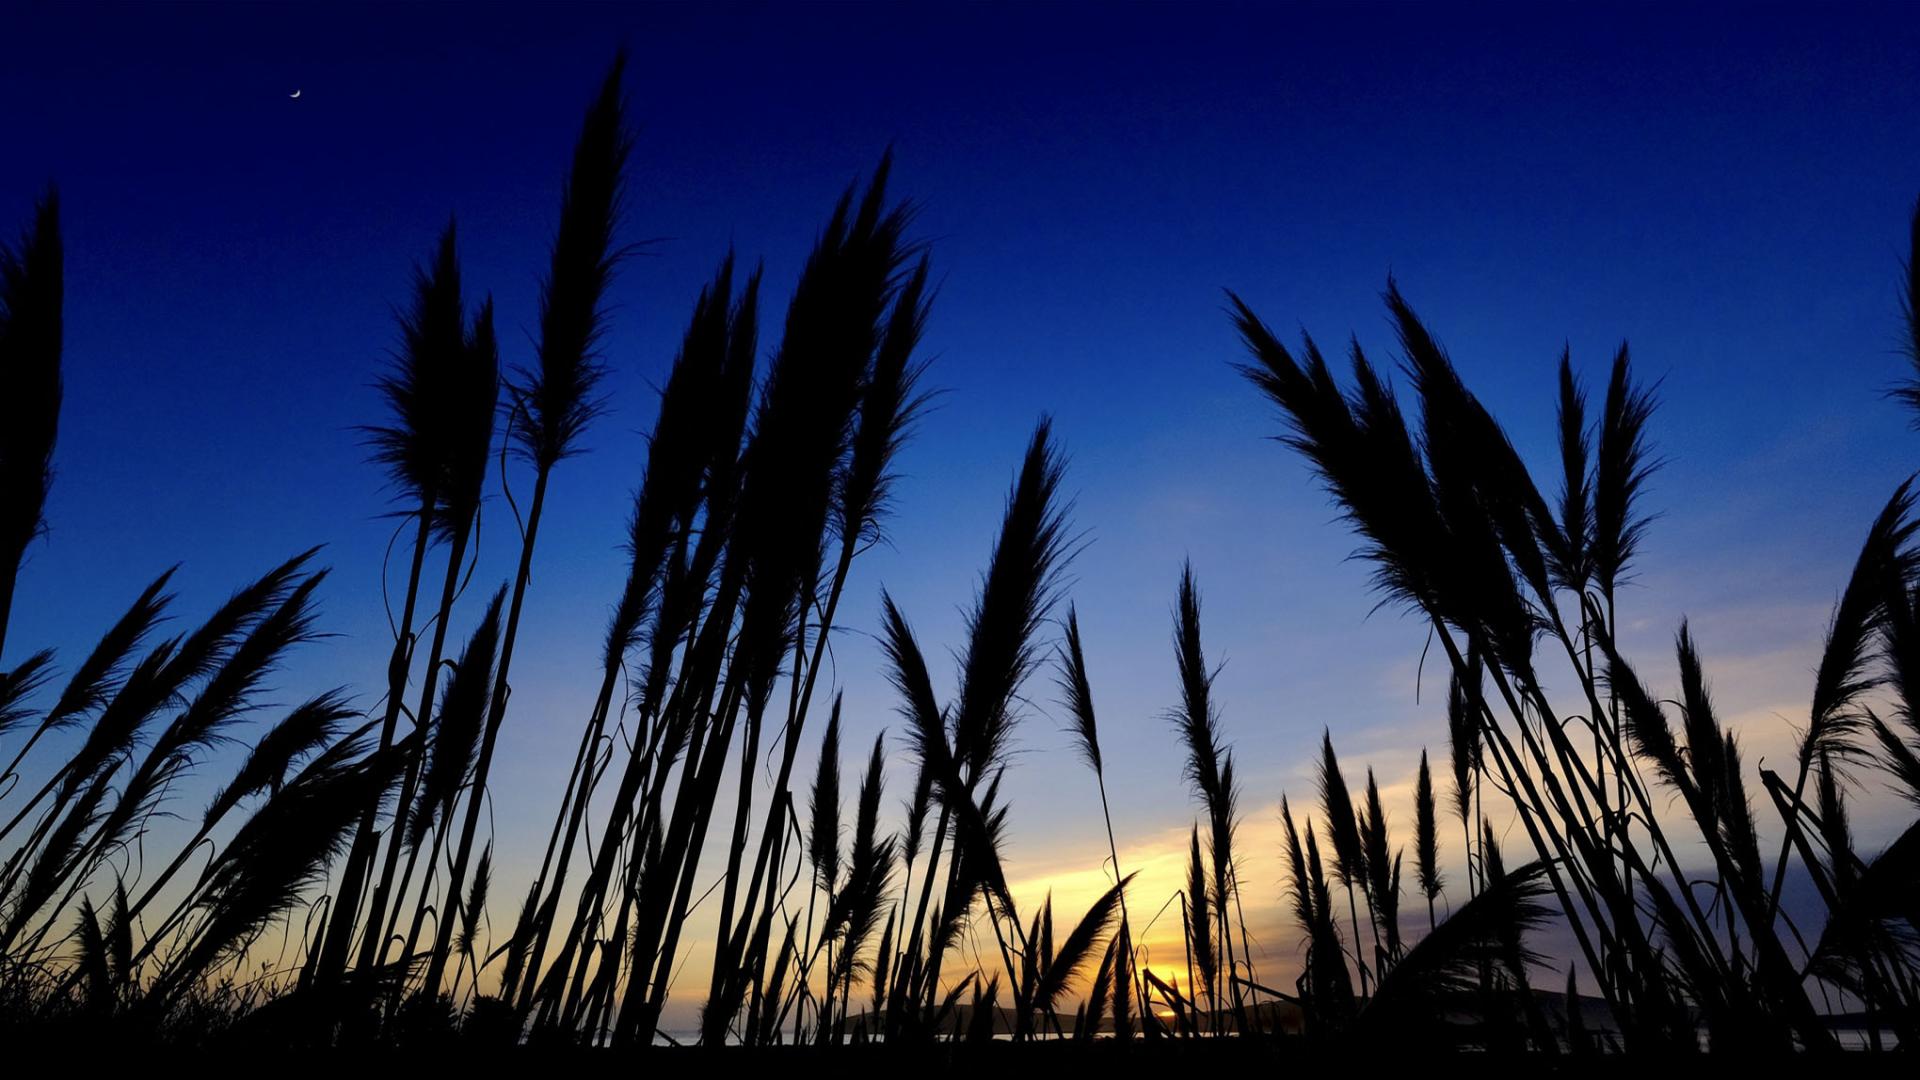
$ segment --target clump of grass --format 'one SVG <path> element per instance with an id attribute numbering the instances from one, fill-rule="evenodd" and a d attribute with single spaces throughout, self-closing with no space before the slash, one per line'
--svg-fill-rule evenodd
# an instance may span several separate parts
<path id="1" fill-rule="evenodd" d="M 1920 825 L 1870 860 L 1856 854 L 1848 786 L 1875 770 L 1920 804 L 1920 566 L 1910 485 L 1899 486 L 1873 523 L 1831 620 L 1789 777 L 1749 765 L 1715 708 L 1701 644 L 1684 621 L 1675 638 L 1679 691 L 1662 698 L 1621 651 L 1618 608 L 1644 546 L 1655 396 L 1619 348 L 1595 420 L 1567 349 L 1557 363 L 1557 497 L 1545 497 L 1513 444 L 1393 280 L 1384 293 L 1417 414 L 1356 343 L 1344 386 L 1310 337 L 1290 350 L 1235 296 L 1234 317 L 1253 361 L 1245 367 L 1356 532 L 1383 596 L 1425 621 L 1450 668 L 1446 720 L 1468 895 L 1443 918 L 1439 796 L 1423 749 L 1414 786 L 1414 873 L 1430 915 L 1426 933 L 1400 926 L 1403 855 L 1371 766 L 1358 809 L 1327 730 L 1318 750 L 1320 829 L 1281 797 L 1286 901 L 1306 962 L 1291 995 L 1258 982 L 1234 852 L 1239 795 L 1201 636 L 1200 589 L 1184 566 L 1172 617 L 1183 772 L 1206 816 L 1191 826 L 1181 902 L 1186 985 L 1139 962 L 1105 783 L 1107 766 L 1077 611 L 1048 639 L 1072 553 L 1062 454 L 1044 417 L 1025 448 L 965 630 L 953 699 L 943 704 L 906 616 L 883 589 L 879 637 L 916 771 L 899 831 L 884 821 L 887 735 L 875 738 L 844 830 L 839 753 L 845 700 L 835 681 L 803 822 L 792 776 L 854 561 L 885 536 L 897 455 L 928 399 L 920 350 L 933 299 L 928 251 L 908 237 L 914 208 L 890 195 L 891 155 L 834 206 L 798 281 L 765 377 L 758 379 L 760 277 L 725 258 L 698 298 L 664 388 L 627 526 L 630 561 L 598 658 L 602 676 L 540 866 L 505 943 L 482 942 L 496 869 L 491 838 L 468 875 L 549 480 L 604 409 L 602 341 L 631 145 L 617 59 L 581 124 L 540 295 L 536 362 L 511 376 L 499 442 L 501 363 L 490 301 L 468 302 L 451 224 L 416 274 L 392 367 L 377 385 L 389 415 L 365 432 L 398 500 L 395 547 L 411 557 L 382 697 L 363 715 L 340 688 L 288 708 L 265 701 L 288 658 L 320 636 L 315 550 L 284 560 L 179 634 L 162 637 L 172 571 L 157 576 L 63 680 L 52 650 L 31 652 L 0 674 L 0 737 L 21 737 L 0 780 L 9 850 L 0 862 L 0 1023 L 14 1031 L 82 1030 L 187 1043 L 410 1044 L 459 1034 L 480 1042 L 653 1043 L 707 868 L 719 864 L 717 929 L 700 1037 L 712 1045 L 1064 1038 L 1063 1003 L 1083 985 L 1074 1037 L 1146 1035 L 1274 1037 L 1253 994 L 1293 999 L 1315 1047 L 1480 1048 L 1501 1053 L 1588 1053 L 1617 1032 L 1627 1050 L 1758 1049 L 1835 1049 L 1816 996 L 1860 1004 L 1873 1050 L 1920 1040 L 1912 902 Z M 26 546 L 42 531 L 59 410 L 63 273 L 57 200 L 50 192 L 18 245 L 0 249 L 0 497 L 0 648 Z M 1007 876 L 1012 809 L 1004 788 L 1033 673 L 1055 656 L 1073 746 L 1096 775 L 1114 882 L 1059 936 L 1051 893 L 1024 918 Z M 495 457 L 521 540 L 516 578 L 496 590 L 454 662 L 444 641 L 477 557 L 489 457 Z M 147 861 L 150 825 L 227 744 L 247 750 L 182 844 Z M 1550 895 L 1578 948 L 1557 1033 L 1531 984 Z M 1827 912 L 1812 941 L 1780 909 L 1781 882 L 1796 856 Z M 1756 775 L 1783 833 L 1770 878 L 1749 787 Z M 1487 799 L 1508 807 L 1530 855 L 1510 870 Z M 1593 979 L 1614 1031 L 1587 1030 L 1576 967 Z M 52 732 L 71 738 L 24 789 L 19 771 Z M 533 469 L 525 515 L 505 478 L 509 459 Z M 1675 856 L 1695 837 L 1711 858 L 1705 871 Z M 1909 260 L 1905 316 L 1912 331 L 1920 274 Z M 437 605 L 426 563 L 445 557 Z M 278 930 L 282 960 L 260 960 Z"/>
<path id="2" fill-rule="evenodd" d="M 1656 461 L 1647 447 L 1654 395 L 1635 381 L 1624 345 L 1614 358 L 1593 447 L 1585 422 L 1585 398 L 1564 352 L 1559 371 L 1560 504 L 1542 499 L 1503 430 L 1467 388 L 1446 352 L 1390 280 L 1386 298 L 1421 408 L 1417 428 L 1403 415 L 1386 378 L 1354 347 L 1354 388 L 1341 389 L 1310 337 L 1296 355 L 1235 297 L 1235 318 L 1254 361 L 1242 371 L 1288 418 L 1290 444 L 1308 459 L 1361 537 L 1383 592 L 1427 620 L 1453 671 L 1448 711 L 1456 810 L 1466 830 L 1471 900 L 1441 922 L 1431 906 L 1440 893 L 1435 797 L 1424 754 L 1416 789 L 1416 871 L 1430 906 L 1430 936 L 1402 955 L 1395 939 L 1399 856 L 1392 854 L 1371 773 L 1366 811 L 1356 818 L 1329 739 L 1323 741 L 1321 786 L 1336 883 L 1348 886 L 1350 926 L 1360 936 L 1352 884 L 1361 883 L 1378 934 L 1371 1011 L 1389 999 L 1389 983 L 1463 914 L 1523 876 L 1546 883 L 1629 1047 L 1694 1045 L 1694 1007 L 1714 1041 L 1827 1050 L 1833 1046 L 1779 926 L 1779 885 L 1795 845 L 1817 877 L 1804 825 L 1824 817 L 1804 804 L 1805 784 L 1820 762 L 1851 754 L 1874 723 L 1860 702 L 1883 679 L 1871 641 L 1906 617 L 1914 570 L 1910 498 L 1903 484 L 1876 520 L 1830 627 L 1791 784 L 1762 771 L 1786 829 L 1771 886 L 1764 880 L 1738 744 L 1715 718 L 1697 645 L 1683 624 L 1678 641 L 1683 721 L 1678 733 L 1616 646 L 1617 606 L 1649 521 L 1639 506 Z M 1523 874 L 1507 874 L 1480 809 L 1482 779 L 1509 798 L 1538 860 Z M 1531 918 L 1504 919 L 1498 950 L 1532 1046 L 1545 1051 L 1557 1046 L 1529 992 L 1521 936 Z M 1639 778 L 1643 760 L 1679 800 L 1714 860 L 1705 881 L 1683 868 L 1668 837 L 1672 817 Z M 1311 834 L 1305 851 L 1290 851 L 1297 918 L 1317 947 L 1310 968 L 1323 969 L 1336 954 L 1318 924 Z M 1576 703 L 1559 707 L 1535 673 L 1540 648 L 1558 651 L 1573 672 Z M 1850 989 L 1890 1014 L 1908 1006 L 1897 979 L 1879 978 Z M 1593 731 L 1590 753 L 1575 745 L 1567 729 L 1581 723 Z M 1703 885 L 1723 899 L 1717 919 L 1699 903 Z M 1904 742 L 1879 738 L 1896 775 Z M 1488 1044 L 1503 1040 L 1489 1013 Z M 1339 1014 L 1329 1007 L 1321 1026 L 1337 1027 Z"/>

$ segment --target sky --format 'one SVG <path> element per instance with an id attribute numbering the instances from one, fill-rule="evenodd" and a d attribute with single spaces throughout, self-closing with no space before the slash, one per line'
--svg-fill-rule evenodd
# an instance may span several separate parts
<path id="1" fill-rule="evenodd" d="M 412 267 L 454 215 L 469 289 L 493 295 L 507 363 L 530 362 L 537 287 L 580 114 L 620 44 L 637 137 L 623 238 L 645 244 L 616 279 L 604 351 L 612 409 L 552 481 L 493 786 L 499 897 L 524 891 L 597 684 L 599 635 L 626 568 L 619 545 L 662 380 L 698 288 L 729 249 L 763 266 L 777 311 L 835 198 L 889 148 L 940 285 L 924 347 L 940 397 L 903 452 L 888 544 L 857 564 L 832 653 L 852 748 L 899 724 L 874 640 L 880 587 L 891 590 L 936 656 L 955 650 L 1019 454 L 1037 418 L 1049 413 L 1066 448 L 1080 550 L 1065 582 L 1085 634 L 1123 863 L 1144 869 L 1134 908 L 1166 900 L 1194 816 L 1168 711 L 1177 699 L 1169 614 L 1183 559 L 1198 575 L 1222 721 L 1243 784 L 1243 885 L 1276 966 L 1296 961 L 1279 913 L 1278 798 L 1311 799 L 1316 741 L 1329 728 L 1352 773 L 1373 765 L 1401 824 L 1421 748 L 1445 756 L 1441 690 L 1420 623 L 1376 606 L 1349 536 L 1299 458 L 1274 442 L 1279 419 L 1231 367 L 1243 357 L 1222 305 L 1232 288 L 1278 329 L 1394 354 L 1380 294 L 1390 272 L 1542 476 L 1552 476 L 1554 365 L 1564 345 L 1595 394 L 1621 341 L 1659 391 L 1654 523 L 1623 604 L 1623 639 L 1655 686 L 1673 687 L 1672 632 L 1690 618 L 1721 704 L 1754 759 L 1781 758 L 1805 706 L 1825 623 L 1869 520 L 1920 459 L 1920 434 L 1884 392 L 1906 372 L 1897 346 L 1899 258 L 1920 175 L 1912 112 L 1920 23 L 1896 5 L 1108 5 L 76 6 L 8 7 L 0 99 L 12 102 L 0 148 L 0 229 L 57 182 L 67 240 L 66 393 L 46 537 L 29 551 L 2 665 L 44 645 L 76 658 L 152 576 L 178 561 L 179 612 L 204 613 L 244 580 L 313 543 L 326 544 L 325 630 L 277 679 L 278 701 L 343 684 L 373 702 L 389 645 L 380 584 L 394 505 L 355 428 L 383 416 L 372 382 L 389 358 Z M 1005 789 L 1013 808 L 1009 871 L 1022 895 L 1085 903 L 1101 887 L 1105 838 L 1093 779 L 1071 754 L 1049 674 L 1030 684 Z M 490 478 L 476 578 L 454 618 L 462 636 L 518 554 L 498 475 Z M 1863 847 L 1891 838 L 1897 807 L 1864 790 Z M 911 784 L 896 741 L 890 798 Z"/>

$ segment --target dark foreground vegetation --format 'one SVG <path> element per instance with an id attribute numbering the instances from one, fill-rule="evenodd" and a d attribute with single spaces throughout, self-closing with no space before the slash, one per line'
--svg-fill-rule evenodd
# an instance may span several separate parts
<path id="1" fill-rule="evenodd" d="M 395 556 L 407 566 L 388 669 L 371 708 L 345 684 L 286 710 L 261 704 L 282 659 L 320 634 L 320 552 L 276 553 L 213 612 L 178 611 L 163 569 L 83 657 L 26 651 L 4 637 L 17 572 L 42 527 L 59 415 L 63 270 L 59 204 L 51 192 L 0 264 L 0 856 L 0 1037 L 15 1045 L 110 1037 L 125 1045 L 333 1048 L 345 1054 L 528 1044 L 527 1053 L 686 1043 L 660 1024 L 669 988 L 705 1000 L 695 1038 L 704 1044 L 786 1045 L 782 1062 L 837 1052 L 979 1070 L 1030 1042 L 1028 1064 L 1086 1053 L 1148 1067 L 1249 1065 L 1300 1051 L 1471 1049 L 1573 1059 L 1605 1052 L 1832 1052 L 1847 1044 L 1892 1052 L 1920 1041 L 1920 826 L 1875 856 L 1857 853 L 1848 828 L 1849 790 L 1884 783 L 1920 803 L 1920 592 L 1916 592 L 1914 493 L 1903 483 L 1873 522 L 1833 617 L 1794 758 L 1783 771 L 1752 767 L 1715 715 L 1700 645 L 1679 626 L 1677 692 L 1648 687 L 1616 645 L 1617 601 L 1642 539 L 1654 401 L 1621 348 L 1592 399 L 1568 356 L 1558 368 L 1559 473 L 1541 486 L 1394 284 L 1386 292 L 1416 410 L 1403 411 L 1384 373 L 1355 347 L 1339 379 L 1311 339 L 1287 346 L 1237 297 L 1230 304 L 1250 356 L 1243 368 L 1358 534 L 1384 600 L 1423 618 L 1450 673 L 1445 761 L 1420 764 L 1413 830 L 1390 828 L 1372 771 L 1350 782 L 1327 735 L 1313 807 L 1279 801 L 1305 974 L 1278 986 L 1254 965 L 1234 848 L 1243 799 L 1212 692 L 1194 574 L 1179 575 L 1172 637 L 1182 694 L 1169 711 L 1198 805 L 1187 884 L 1174 899 L 1185 944 L 1179 976 L 1142 964 L 1111 824 L 1112 887 L 1085 911 L 1019 910 L 1001 868 L 1009 739 L 1027 701 L 1053 681 L 1106 812 L 1099 725 L 1076 618 L 1059 578 L 1073 551 L 1060 450 L 1044 418 L 1025 447 L 961 642 L 956 695 L 941 702 L 907 613 L 883 596 L 878 627 L 912 762 L 886 825 L 888 746 L 862 747 L 844 798 L 839 697 L 821 671 L 852 564 L 884 535 L 893 460 L 927 398 L 919 344 L 932 302 L 930 253 L 880 167 L 832 207 L 782 318 L 762 339 L 761 275 L 725 255 L 698 293 L 661 395 L 628 525 L 629 574 L 607 621 L 599 685 L 532 880 L 498 897 L 483 799 L 501 727 L 513 717 L 512 666 L 551 477 L 582 449 L 604 406 L 603 295 L 621 260 L 629 138 L 617 64 L 588 109 L 563 191 L 531 357 L 503 366 L 489 304 L 463 290 L 454 226 L 421 261 L 365 442 L 395 495 Z M 500 485 L 521 547 L 513 581 L 470 581 L 487 485 Z M 694 904 L 718 915 L 704 989 L 681 976 Z M 1788 874 L 1810 877 L 1825 915 L 1797 923 L 1780 902 Z M 1549 922 L 1564 926 L 1578 954 L 1558 967 L 1534 954 L 1528 935 Z M 178 805 L 182 777 L 216 768 L 227 777 L 203 812 Z M 159 851 L 151 827 L 167 815 L 186 823 L 179 846 Z M 1908 319 L 1920 365 L 1920 278 L 1910 266 Z M 1442 880 L 1443 847 L 1464 851 L 1465 880 Z M 794 775 L 804 741 L 820 746 L 814 775 Z M 1521 840 L 1503 852 L 1494 822 L 1512 817 Z"/>

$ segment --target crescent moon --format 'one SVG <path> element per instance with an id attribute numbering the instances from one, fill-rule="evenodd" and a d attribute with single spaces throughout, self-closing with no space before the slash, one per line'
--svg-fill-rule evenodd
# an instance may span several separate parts
<path id="1" fill-rule="evenodd" d="M 297 89 L 288 96 L 293 99 L 297 99 L 301 97 L 302 91 Z"/>

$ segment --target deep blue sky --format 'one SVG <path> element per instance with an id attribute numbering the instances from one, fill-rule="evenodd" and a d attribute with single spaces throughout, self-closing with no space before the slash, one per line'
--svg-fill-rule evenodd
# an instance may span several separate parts
<path id="1" fill-rule="evenodd" d="M 621 530 L 661 378 L 696 290 L 729 245 L 765 266 L 780 304 L 835 196 L 891 143 L 942 283 L 927 341 L 943 396 L 905 455 L 892 540 L 857 573 L 838 656 L 853 746 L 894 722 L 868 631 L 882 582 L 898 595 L 931 647 L 954 646 L 1023 438 L 1045 410 L 1071 451 L 1076 523 L 1092 541 L 1071 569 L 1108 733 L 1117 828 L 1147 853 L 1190 819 L 1165 710 L 1175 698 L 1167 615 L 1181 559 L 1191 555 L 1208 600 L 1206 630 L 1259 844 L 1283 787 L 1305 795 L 1312 742 L 1322 725 L 1394 786 L 1407 784 L 1420 745 L 1444 746 L 1433 697 L 1414 703 L 1421 628 L 1373 607 L 1349 540 L 1297 458 L 1268 441 L 1278 422 L 1228 365 L 1239 357 L 1220 289 L 1234 287 L 1274 324 L 1391 352 L 1378 292 L 1391 271 L 1526 452 L 1551 452 L 1552 365 L 1565 342 L 1594 387 L 1623 337 L 1661 391 L 1656 524 L 1626 606 L 1633 642 L 1658 681 L 1677 619 L 1692 615 L 1723 701 L 1760 755 L 1778 752 L 1803 705 L 1824 620 L 1871 514 L 1920 458 L 1920 437 L 1882 393 L 1898 377 L 1896 283 L 1907 214 L 1920 187 L 1920 20 L 1898 7 L 1484 7 L 1438 14 L 1425 6 L 821 6 L 12 6 L 0 19 L 0 221 L 22 221 L 49 178 L 61 184 L 68 241 L 67 392 L 47 539 L 30 551 L 8 649 L 80 652 L 148 577 L 179 559 L 183 612 L 201 613 L 245 577 L 314 542 L 327 543 L 329 630 L 282 679 L 284 699 L 347 682 L 372 701 L 387 647 L 379 591 L 386 495 L 352 428 L 381 416 L 373 390 L 413 262 L 455 213 L 470 287 L 495 295 L 508 360 L 527 362 L 536 287 L 579 114 L 618 43 L 631 47 L 629 94 L 639 130 L 626 238 L 655 241 L 620 274 L 606 350 L 615 410 L 557 475 L 537 561 L 496 797 L 504 863 L 536 847 L 591 692 L 603 615 L 623 573 Z M 1042 682 L 1010 781 L 1017 877 L 1097 868 L 1098 818 L 1091 781 L 1068 759 Z M 495 482 L 478 581 L 504 579 L 516 550 Z M 491 587 L 472 589 L 455 625 L 468 626 Z M 1249 882 L 1279 879 L 1259 849 Z"/>

